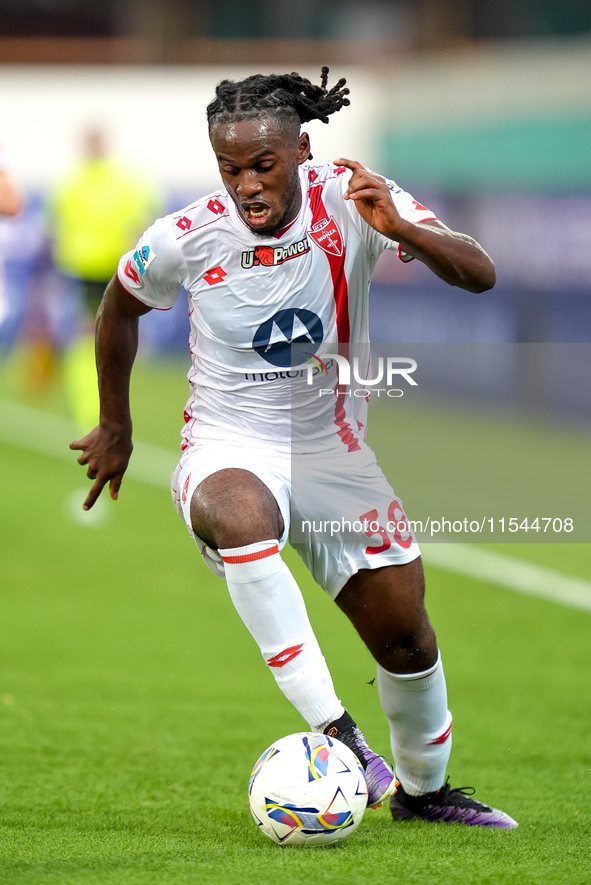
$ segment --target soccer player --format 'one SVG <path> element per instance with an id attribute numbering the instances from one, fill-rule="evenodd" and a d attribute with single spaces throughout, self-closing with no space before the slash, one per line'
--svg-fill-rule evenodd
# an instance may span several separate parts
<path id="1" fill-rule="evenodd" d="M 108 284 L 97 319 L 96 344 L 101 404 L 100 425 L 72 446 L 93 484 L 83 506 L 90 509 L 106 484 L 116 500 L 132 450 L 128 384 L 137 346 L 138 318 L 151 309 L 171 308 L 182 285 L 187 290 L 191 328 L 191 394 L 186 406 L 181 459 L 171 484 L 175 503 L 210 570 L 225 577 L 233 603 L 281 689 L 314 731 L 321 731 L 346 743 L 358 756 L 366 772 L 371 807 L 389 798 L 392 816 L 505 828 L 518 826 L 508 815 L 474 800 L 470 790 L 452 789 L 444 777 L 451 746 L 451 724 L 441 657 L 424 605 L 424 582 L 419 547 L 407 527 L 402 506 L 363 440 L 365 398 L 348 397 L 334 367 L 339 360 L 321 363 L 333 374 L 321 383 L 335 395 L 315 399 L 306 385 L 294 394 L 294 387 L 307 373 L 304 355 L 345 354 L 349 344 L 368 340 L 368 282 L 378 256 L 385 248 L 396 249 L 404 261 L 415 257 L 450 284 L 478 293 L 495 285 L 493 261 L 471 237 L 450 230 L 398 186 L 347 158 L 325 166 L 311 164 L 310 138 L 300 125 L 317 118 L 323 121 L 349 103 L 344 79 L 328 90 L 326 67 L 319 87 L 295 73 L 221 81 L 207 110 L 210 138 L 224 187 L 176 213 L 157 221 L 120 261 L 117 277 Z M 372 749 L 337 696 L 296 582 L 280 555 L 292 523 L 345 519 L 360 524 L 361 531 L 327 539 L 311 535 L 295 546 L 316 580 L 348 616 L 377 661 L 379 698 L 389 723 L 396 774 Z M 397 517 L 393 535 L 385 531 L 388 515 Z"/>

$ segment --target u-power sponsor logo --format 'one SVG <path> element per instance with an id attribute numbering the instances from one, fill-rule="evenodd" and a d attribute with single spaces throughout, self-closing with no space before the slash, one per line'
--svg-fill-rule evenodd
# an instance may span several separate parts
<path id="1" fill-rule="evenodd" d="M 258 246 L 253 249 L 247 250 L 242 252 L 241 264 L 243 268 L 248 269 L 258 266 L 279 266 L 289 260 L 305 254 L 311 250 L 307 236 L 302 239 L 285 247 L 281 246 L 274 247 L 270 246 Z"/>

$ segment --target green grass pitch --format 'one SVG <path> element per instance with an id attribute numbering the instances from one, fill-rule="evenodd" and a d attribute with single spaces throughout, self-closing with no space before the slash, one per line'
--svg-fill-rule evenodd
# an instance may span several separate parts
<path id="1" fill-rule="evenodd" d="M 589 883 L 591 750 L 589 735 L 590 614 L 429 567 L 428 604 L 443 652 L 454 724 L 454 746 L 449 770 L 454 786 L 475 785 L 480 798 L 506 810 L 521 822 L 518 831 L 502 832 L 420 823 L 393 824 L 386 808 L 367 812 L 359 830 L 340 847 L 312 850 L 283 848 L 266 841 L 251 821 L 246 792 L 250 769 L 262 750 L 276 737 L 304 728 L 299 716 L 278 693 L 256 647 L 231 607 L 224 585 L 204 568 L 165 490 L 127 479 L 117 503 L 107 501 L 102 522 L 84 525 L 72 516 L 70 497 L 80 506 L 86 478 L 75 462 L 33 453 L 22 445 L 0 446 L 1 505 L 0 718 L 0 884 L 5 885 L 156 885 L 206 883 L 237 885 L 360 883 Z M 379 707 L 372 660 L 339 611 L 312 583 L 295 555 L 286 556 L 299 580 L 340 696 L 357 718 L 373 748 L 389 756 L 387 728 Z M 179 367 L 139 367 L 134 389 L 137 438 L 170 449 L 173 469 L 185 388 Z M 588 579 L 591 554 L 587 545 L 530 545 L 506 551 Z M 18 396 L 16 375 L 2 372 L 0 398 Z M 59 411 L 64 408 L 59 391 L 47 396 L 43 407 Z"/>

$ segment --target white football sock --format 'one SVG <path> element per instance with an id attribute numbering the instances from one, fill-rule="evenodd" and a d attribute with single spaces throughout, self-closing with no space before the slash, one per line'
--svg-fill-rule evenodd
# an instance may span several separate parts
<path id="1" fill-rule="evenodd" d="M 321 724 L 342 716 L 343 708 L 335 693 L 329 671 L 311 626 L 300 590 L 290 571 L 281 558 L 277 540 L 267 540 L 246 546 L 218 550 L 224 562 L 227 585 L 234 605 L 243 622 L 257 643 L 282 692 L 301 714 L 312 730 L 319 730 Z"/>
<path id="2" fill-rule="evenodd" d="M 396 775 L 405 791 L 411 795 L 420 795 L 437 790 L 443 785 L 445 772 L 451 749 L 451 730 L 452 718 L 447 708 L 447 697 L 445 679 L 439 654 L 436 664 L 423 672 L 408 674 L 394 674 L 388 672 L 378 665 L 378 686 L 381 704 L 389 720 L 392 752 L 395 760 Z"/>

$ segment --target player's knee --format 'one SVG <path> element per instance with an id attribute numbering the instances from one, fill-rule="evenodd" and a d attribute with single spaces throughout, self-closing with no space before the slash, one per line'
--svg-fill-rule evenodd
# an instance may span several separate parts
<path id="1" fill-rule="evenodd" d="M 221 471 L 207 478 L 196 488 L 191 501 L 191 521 L 194 532 L 212 548 L 226 548 L 244 546 L 271 538 L 280 538 L 283 532 L 283 521 L 276 500 L 270 491 L 257 477 L 245 470 L 229 469 Z"/>

